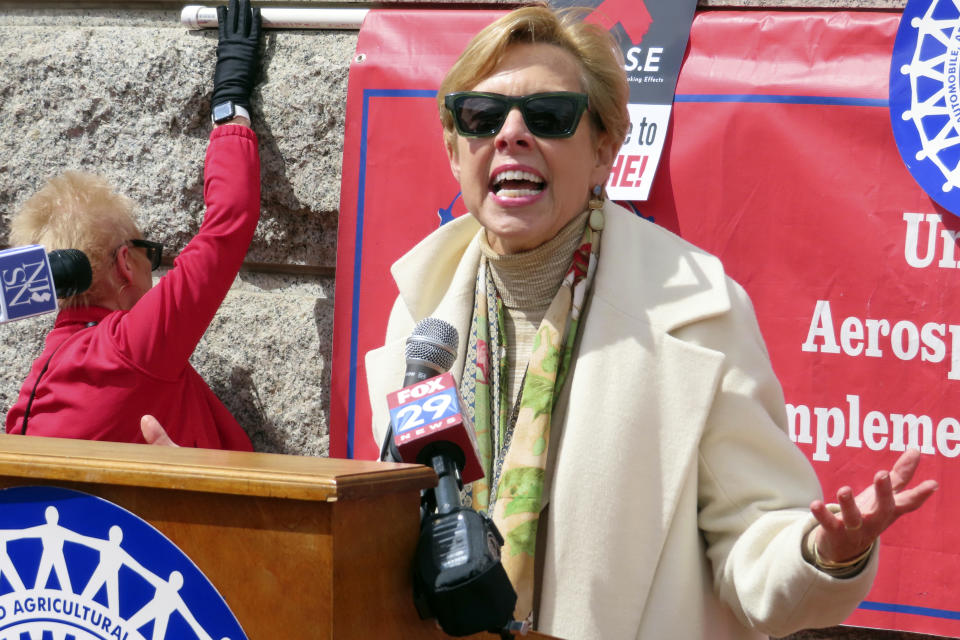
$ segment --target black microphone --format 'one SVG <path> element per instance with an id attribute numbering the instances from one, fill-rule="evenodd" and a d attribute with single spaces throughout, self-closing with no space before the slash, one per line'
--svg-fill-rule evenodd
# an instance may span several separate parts
<path id="1" fill-rule="evenodd" d="M 463 480 L 469 482 L 484 477 L 472 424 L 463 412 L 455 381 L 448 371 L 457 356 L 458 333 L 452 325 L 436 318 L 426 318 L 417 324 L 407 343 L 405 353 L 407 366 L 403 389 L 387 395 L 391 421 L 381 454 L 382 460 L 389 449 L 394 460 L 430 465 L 438 475 L 438 486 L 423 493 L 421 530 L 416 553 L 414 575 L 415 604 L 422 619 L 435 617 L 443 630 L 451 636 L 465 636 L 487 631 L 507 636 L 516 627 L 512 617 L 518 597 L 502 565 L 500 553 L 504 540 L 489 516 L 460 505 Z"/>
<path id="2" fill-rule="evenodd" d="M 430 501 L 438 506 L 436 511 L 431 510 L 423 517 L 414 563 L 414 588 L 415 604 L 421 619 L 435 617 L 445 633 L 457 637 L 467 636 L 482 632 L 499 633 L 503 638 L 511 637 L 513 630 L 525 630 L 526 626 L 513 620 L 517 594 L 501 562 L 501 551 L 504 541 L 491 517 L 459 503 L 461 485 L 458 469 L 448 456 L 438 452 L 430 461 L 438 477 L 438 487 L 426 493 L 433 494 Z"/>
<path id="3" fill-rule="evenodd" d="M 63 298 L 70 297 L 86 291 L 92 285 L 92 269 L 89 259 L 83 251 L 76 249 L 63 249 L 49 252 L 48 257 L 55 285 L 57 298 Z"/>
<path id="4" fill-rule="evenodd" d="M 88 289 L 92 281 L 92 269 L 88 258 L 82 251 L 74 249 L 56 250 L 49 253 L 40 245 L 28 245 L 0 251 L 0 323 L 27 318 L 57 310 L 56 299 L 75 295 Z"/>

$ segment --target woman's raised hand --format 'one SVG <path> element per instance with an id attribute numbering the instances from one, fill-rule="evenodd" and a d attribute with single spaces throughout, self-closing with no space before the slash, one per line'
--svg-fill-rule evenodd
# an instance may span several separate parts
<path id="1" fill-rule="evenodd" d="M 917 509 L 939 488 L 935 480 L 926 480 L 907 490 L 919 463 L 920 453 L 917 449 L 908 449 L 898 459 L 890 471 L 883 470 L 876 473 L 873 483 L 854 497 L 852 488 L 846 485 L 837 491 L 837 501 L 841 510 L 837 513 L 832 512 L 821 499 L 810 504 L 810 510 L 820 525 L 813 532 L 818 558 L 828 562 L 844 562 L 863 554 L 883 532 L 901 516 Z"/>
<path id="2" fill-rule="evenodd" d="M 259 72 L 261 21 L 260 9 L 250 6 L 249 0 L 230 0 L 228 7 L 217 6 L 219 33 L 213 92 L 211 103 L 213 109 L 215 122 L 221 122 L 220 108 L 227 107 L 224 117 L 234 118 L 236 106 L 249 110 L 251 93 L 256 83 Z"/>

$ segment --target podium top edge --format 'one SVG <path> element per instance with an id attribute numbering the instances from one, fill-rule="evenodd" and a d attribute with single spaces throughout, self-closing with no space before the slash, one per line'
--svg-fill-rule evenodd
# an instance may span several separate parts
<path id="1" fill-rule="evenodd" d="M 27 485 L 38 481 L 105 484 L 278 498 L 334 502 L 405 491 L 417 491 L 436 485 L 436 477 L 432 469 L 424 466 L 277 454 L 171 447 L 0 434 L 0 478 L 5 478 L 4 486 Z"/>

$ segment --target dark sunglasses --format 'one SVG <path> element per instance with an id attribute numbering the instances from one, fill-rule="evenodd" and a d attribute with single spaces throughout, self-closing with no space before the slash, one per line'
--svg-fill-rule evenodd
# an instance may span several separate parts
<path id="1" fill-rule="evenodd" d="M 509 113 L 514 107 L 519 108 L 527 128 L 535 136 L 545 138 L 561 138 L 573 136 L 581 117 L 588 106 L 588 98 L 586 94 L 570 92 L 557 92 L 539 93 L 523 96 L 508 96 L 495 93 L 477 92 L 456 92 L 445 95 L 445 106 L 452 113 L 458 133 L 466 137 L 489 137 L 499 132 Z"/>
<path id="2" fill-rule="evenodd" d="M 151 270 L 156 270 L 161 264 L 163 248 L 163 243 L 150 241 L 141 239 L 132 239 L 128 242 L 135 247 L 144 248 L 151 265 Z"/>

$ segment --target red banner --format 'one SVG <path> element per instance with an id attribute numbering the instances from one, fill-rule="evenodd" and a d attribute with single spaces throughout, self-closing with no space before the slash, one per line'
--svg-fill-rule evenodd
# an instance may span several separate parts
<path id="1" fill-rule="evenodd" d="M 383 344 L 388 313 L 397 292 L 388 268 L 392 263 L 445 220 L 465 212 L 444 151 L 435 90 L 463 47 L 481 28 L 505 12 L 499 11 L 370 11 L 359 34 L 357 50 L 350 70 L 340 206 L 331 399 L 330 456 L 376 459 L 380 446 L 373 442 L 363 360 L 366 352 Z"/>
<path id="2" fill-rule="evenodd" d="M 950 586 L 960 570 L 960 558 L 948 541 L 956 537 L 957 518 L 944 502 L 960 490 L 955 459 L 960 453 L 960 412 L 951 401 L 960 379 L 960 304 L 950 293 L 960 262 L 959 219 L 936 205 L 911 178 L 894 144 L 887 99 L 889 65 L 900 13 L 700 12 L 694 20 L 688 54 L 680 75 L 668 142 L 649 202 L 636 204 L 637 211 L 720 257 L 729 273 L 751 294 L 776 372 L 784 386 L 793 439 L 811 460 L 829 497 L 843 484 L 864 487 L 877 469 L 888 468 L 907 445 L 923 452 L 920 476 L 937 478 L 942 488 L 924 509 L 901 520 L 883 536 L 880 573 L 871 594 L 847 623 L 960 637 L 960 610 Z M 396 293 L 388 266 L 439 223 L 464 210 L 443 151 L 435 95 L 440 78 L 472 35 L 501 12 L 371 12 L 361 32 L 350 78 L 341 203 L 331 418 L 331 455 L 375 458 L 378 448 L 371 436 L 362 355 L 382 343 L 387 315 Z"/>

